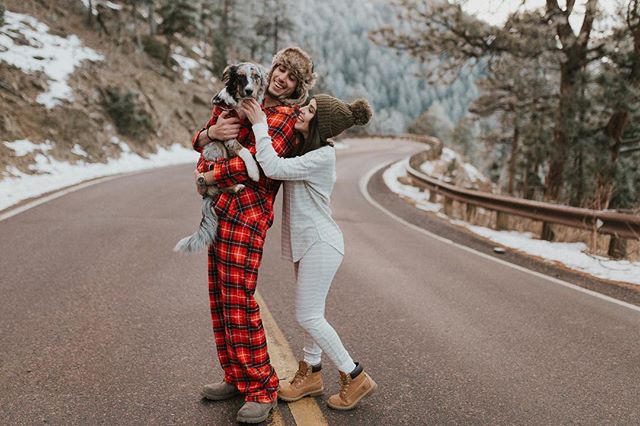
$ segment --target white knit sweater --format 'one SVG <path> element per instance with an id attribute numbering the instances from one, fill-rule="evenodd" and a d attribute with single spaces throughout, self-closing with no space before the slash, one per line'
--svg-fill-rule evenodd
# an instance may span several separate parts
<path id="1" fill-rule="evenodd" d="M 316 241 L 325 241 L 344 255 L 344 245 L 342 233 L 331 216 L 330 198 L 336 179 L 336 159 L 334 147 L 325 146 L 294 158 L 280 158 L 274 150 L 266 123 L 258 123 L 253 126 L 256 142 L 256 158 L 267 177 L 284 181 L 284 193 L 282 227 L 282 257 L 294 262 L 298 262 Z"/>

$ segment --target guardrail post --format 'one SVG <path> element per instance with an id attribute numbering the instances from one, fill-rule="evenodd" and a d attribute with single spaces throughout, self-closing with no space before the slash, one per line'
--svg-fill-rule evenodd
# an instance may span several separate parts
<path id="1" fill-rule="evenodd" d="M 465 208 L 465 216 L 464 220 L 468 222 L 471 222 L 475 217 L 476 210 L 476 206 L 473 205 L 469 203 L 466 203 Z"/>
<path id="2" fill-rule="evenodd" d="M 498 230 L 504 230 L 508 229 L 508 214 L 505 213 L 500 211 L 497 211 L 496 220 L 496 225 L 495 229 Z"/>
<path id="3" fill-rule="evenodd" d="M 541 239 L 544 240 L 549 241 L 553 241 L 555 235 L 552 229 L 551 228 L 551 224 L 547 222 L 543 222 L 542 230 L 541 235 Z"/>
<path id="4" fill-rule="evenodd" d="M 453 199 L 449 198 L 448 199 L 445 195 L 444 200 L 444 212 L 447 216 L 452 217 L 453 217 Z"/>
<path id="5" fill-rule="evenodd" d="M 430 188 L 429 193 L 429 202 L 433 203 L 437 203 L 437 193 L 435 190 L 431 190 Z"/>
<path id="6" fill-rule="evenodd" d="M 609 242 L 608 255 L 612 258 L 617 259 L 621 259 L 626 257 L 627 238 L 620 238 L 614 235 L 612 235 Z"/>

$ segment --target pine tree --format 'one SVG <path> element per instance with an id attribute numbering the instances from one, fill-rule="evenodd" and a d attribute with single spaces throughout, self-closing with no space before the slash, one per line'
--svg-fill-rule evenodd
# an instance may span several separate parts
<path id="1" fill-rule="evenodd" d="M 408 127 L 408 131 L 412 133 L 430 136 L 440 139 L 443 143 L 448 144 L 452 143 L 452 138 L 454 127 L 447 117 L 442 107 L 439 103 L 434 103 L 430 108 L 423 113 Z"/>
<path id="2" fill-rule="evenodd" d="M 165 0 L 163 5 L 157 11 L 162 18 L 162 22 L 158 29 L 160 34 L 164 35 L 167 40 L 167 48 L 163 64 L 168 65 L 168 60 L 171 53 L 172 45 L 175 43 L 176 35 L 181 34 L 187 36 L 191 36 L 195 35 L 196 15 L 197 11 L 191 2 L 187 0 Z"/>
<path id="3" fill-rule="evenodd" d="M 405 28 L 401 29 L 385 26 L 372 34 L 373 40 L 380 44 L 404 51 L 425 62 L 438 58 L 442 59 L 441 66 L 431 73 L 441 78 L 455 78 L 458 72 L 471 64 L 480 62 L 489 65 L 494 61 L 506 57 L 524 60 L 545 56 L 555 59 L 555 64 L 560 70 L 557 93 L 559 97 L 555 109 L 554 136 L 548 152 L 549 171 L 546 176 L 546 195 L 548 199 L 558 199 L 563 185 L 564 164 L 580 130 L 578 101 L 583 90 L 584 77 L 581 73 L 592 63 L 602 57 L 604 51 L 597 46 L 592 46 L 592 30 L 597 11 L 597 0 L 587 0 L 583 22 L 579 33 L 575 35 L 568 21 L 573 18 L 575 2 L 568 2 L 563 10 L 556 0 L 547 0 L 545 13 L 536 20 L 534 15 L 515 13 L 502 27 L 494 27 L 464 13 L 459 4 L 441 3 L 427 3 L 416 0 L 399 0 L 398 17 L 405 22 Z"/>

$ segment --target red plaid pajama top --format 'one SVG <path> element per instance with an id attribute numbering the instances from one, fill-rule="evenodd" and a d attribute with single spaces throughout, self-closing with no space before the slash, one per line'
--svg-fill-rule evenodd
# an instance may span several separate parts
<path id="1" fill-rule="evenodd" d="M 206 161 L 201 155 L 197 167 L 200 172 L 213 170 L 215 181 L 220 188 L 239 183 L 246 185 L 245 189 L 237 194 L 221 193 L 214 204 L 214 209 L 219 218 L 216 242 L 208 248 L 208 273 L 210 309 L 218 358 L 225 374 L 225 381 L 235 385 L 245 396 L 246 401 L 268 403 L 274 401 L 277 395 L 278 377 L 270 363 L 258 305 L 254 295 L 266 232 L 273 222 L 273 205 L 280 183 L 261 174 L 259 182 L 255 182 L 248 177 L 243 160 L 237 157 L 228 160 Z M 294 127 L 295 121 L 294 108 L 278 106 L 265 109 L 273 146 L 280 156 L 288 156 L 295 146 Z M 249 122 L 245 120 L 242 124 L 237 140 L 255 155 L 255 140 Z M 194 135 L 192 143 L 197 152 L 203 151 L 195 145 L 200 132 L 214 124 L 224 109 L 216 105 L 206 126 Z"/>

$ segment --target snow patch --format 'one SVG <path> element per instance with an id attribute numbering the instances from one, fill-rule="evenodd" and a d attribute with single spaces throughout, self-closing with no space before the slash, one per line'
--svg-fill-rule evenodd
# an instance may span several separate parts
<path id="1" fill-rule="evenodd" d="M 191 82 L 194 78 L 191 71 L 200 68 L 200 64 L 195 60 L 191 58 L 181 55 L 177 53 L 173 53 L 172 57 L 178 64 L 182 68 L 183 72 L 183 81 L 186 83 Z"/>
<path id="2" fill-rule="evenodd" d="M 118 4 L 114 3 L 110 1 L 106 1 L 105 4 L 105 6 L 113 10 L 122 10 L 122 6 Z"/>
<path id="3" fill-rule="evenodd" d="M 95 6 L 95 2 L 94 0 L 92 7 L 92 14 L 97 16 L 98 12 Z M 89 9 L 89 0 L 81 0 L 85 8 Z"/>
<path id="4" fill-rule="evenodd" d="M 51 109 L 65 100 L 73 101 L 73 92 L 67 81 L 69 77 L 83 60 L 100 61 L 104 59 L 102 55 L 91 49 L 83 46 L 79 38 L 74 35 L 64 38 L 49 34 L 49 27 L 31 16 L 7 11 L 5 15 L 5 24 L 0 31 L 0 60 L 17 67 L 26 73 L 43 72 L 49 79 L 49 89 L 37 96 L 37 102 Z M 18 38 L 21 34 L 28 41 L 28 45 L 16 44 L 11 36 Z"/>
<path id="5" fill-rule="evenodd" d="M 471 180 L 486 181 L 487 179 L 479 172 L 477 168 L 472 165 L 468 163 L 463 163 L 463 167 L 467 175 Z"/>
<path id="6" fill-rule="evenodd" d="M 83 157 L 88 157 L 88 153 L 79 145 L 75 143 L 71 151 L 74 154 Z"/>
<path id="7" fill-rule="evenodd" d="M 4 142 L 5 146 L 13 150 L 18 157 L 24 156 L 37 150 L 42 152 L 46 152 L 53 148 L 53 146 L 51 142 L 47 140 L 44 144 L 37 144 L 25 139 L 9 142 Z"/>
<path id="8" fill-rule="evenodd" d="M 405 159 L 390 166 L 383 174 L 383 178 L 385 183 L 390 190 L 412 201 L 416 207 L 424 211 L 437 212 L 441 210 L 443 206 L 428 201 L 429 193 L 428 191 L 424 191 L 414 186 L 402 184 L 398 179 L 400 177 L 407 177 L 406 170 L 409 163 L 409 159 Z"/>
<path id="9" fill-rule="evenodd" d="M 420 170 L 426 174 L 430 176 L 434 175 L 433 174 L 434 169 L 434 165 L 432 162 L 428 161 L 423 163 L 420 165 Z"/>
<path id="10" fill-rule="evenodd" d="M 10 167 L 3 173 L 5 177 L 0 182 L 0 211 L 20 201 L 40 195 L 44 193 L 76 184 L 89 179 L 176 164 L 197 162 L 198 153 L 179 144 L 175 144 L 166 149 L 162 148 L 145 158 L 133 153 L 127 144 L 115 137 L 113 138 L 123 151 L 120 157 L 116 159 L 111 159 L 106 163 L 90 163 L 82 162 L 73 164 L 48 158 L 40 153 L 36 155 L 35 163 L 30 166 L 31 170 L 37 173 L 33 175 L 23 173 L 14 167 Z M 75 153 L 81 152 L 79 146 Z"/>
<path id="11" fill-rule="evenodd" d="M 201 57 L 203 57 L 205 56 L 203 50 L 198 46 L 192 46 L 191 49 L 192 51 Z"/>
<path id="12" fill-rule="evenodd" d="M 442 152 L 440 158 L 440 159 L 445 161 L 445 162 L 449 163 L 455 160 L 457 160 L 457 153 L 449 148 L 444 148 L 443 147 Z"/>
<path id="13" fill-rule="evenodd" d="M 483 227 L 472 225 L 466 222 L 450 218 L 442 213 L 442 205 L 428 202 L 428 191 L 424 192 L 418 188 L 400 183 L 397 178 L 407 177 L 406 168 L 410 159 L 405 159 L 390 166 L 383 174 L 383 178 L 388 188 L 393 192 L 412 201 L 418 209 L 435 212 L 437 216 L 449 221 L 454 224 L 462 226 L 479 235 L 506 247 L 553 262 L 557 262 L 571 269 L 586 273 L 599 278 L 630 283 L 640 285 L 640 262 L 632 262 L 625 260 L 614 260 L 586 253 L 586 245 L 580 242 L 576 243 L 552 242 L 537 239 L 532 233 L 513 231 L 498 231 Z"/>
<path id="14" fill-rule="evenodd" d="M 344 150 L 349 148 L 350 147 L 349 144 L 345 143 L 346 142 L 335 141 L 334 144 L 334 148 L 337 150 Z"/>
<path id="15" fill-rule="evenodd" d="M 612 260 L 607 258 L 586 253 L 587 245 L 581 242 L 574 243 L 558 242 L 551 242 L 537 239 L 530 233 L 524 233 L 516 231 L 497 231 L 482 227 L 474 226 L 462 221 L 452 220 L 451 222 L 469 229 L 475 233 L 502 245 L 551 261 L 558 262 L 568 267 L 603 279 L 627 282 L 640 285 L 640 262 L 632 262 L 624 260 Z"/>

